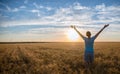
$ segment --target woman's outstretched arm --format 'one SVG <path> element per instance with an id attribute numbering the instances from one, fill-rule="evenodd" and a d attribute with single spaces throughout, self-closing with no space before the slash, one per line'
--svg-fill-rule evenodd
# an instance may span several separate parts
<path id="1" fill-rule="evenodd" d="M 104 25 L 104 26 L 95 36 L 96 39 L 100 33 L 107 27 L 110 25 L 108 23 L 107 25 Z"/>
<path id="2" fill-rule="evenodd" d="M 77 30 L 75 26 L 72 25 L 71 28 L 73 28 L 84 40 L 84 36 Z"/>

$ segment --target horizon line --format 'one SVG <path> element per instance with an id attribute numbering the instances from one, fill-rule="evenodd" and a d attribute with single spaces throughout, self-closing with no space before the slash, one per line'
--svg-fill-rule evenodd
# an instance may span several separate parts
<path id="1" fill-rule="evenodd" d="M 83 42 L 64 42 L 60 41 L 62 42 L 58 41 L 52 41 L 54 42 L 50 41 L 46 42 L 48 41 L 38 42 L 32 41 L 34 42 L 30 41 L 25 41 L 23 42 L 0 42 L 0 44 L 13 44 L 26 43 L 85 43 Z M 120 41 L 97 41 L 94 43 L 108 43 L 106 42 L 113 43 L 119 43 Z"/>

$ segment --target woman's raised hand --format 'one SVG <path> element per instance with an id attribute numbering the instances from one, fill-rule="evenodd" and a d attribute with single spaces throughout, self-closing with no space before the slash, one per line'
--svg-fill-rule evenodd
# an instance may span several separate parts
<path id="1" fill-rule="evenodd" d="M 76 29 L 75 25 L 71 25 L 70 27 L 74 29 Z"/>
<path id="2" fill-rule="evenodd" d="M 108 27 L 109 25 L 110 24 L 106 24 L 105 26 L 104 24 L 104 28 Z"/>

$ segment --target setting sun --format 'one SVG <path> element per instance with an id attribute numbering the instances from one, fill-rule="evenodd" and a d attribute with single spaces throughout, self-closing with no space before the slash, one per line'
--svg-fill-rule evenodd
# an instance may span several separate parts
<path id="1" fill-rule="evenodd" d="M 67 36 L 69 39 L 69 40 L 73 41 L 77 41 L 79 38 L 79 34 L 78 36 L 77 32 L 74 32 L 76 31 L 71 29 L 67 31 Z"/>

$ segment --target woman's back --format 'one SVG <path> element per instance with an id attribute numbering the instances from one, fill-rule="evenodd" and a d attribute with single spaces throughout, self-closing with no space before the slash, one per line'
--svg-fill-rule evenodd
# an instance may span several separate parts
<path id="1" fill-rule="evenodd" d="M 77 33 L 81 36 L 85 43 L 85 50 L 84 59 L 87 64 L 91 64 L 94 60 L 94 41 L 103 30 L 108 26 L 110 25 L 108 24 L 106 25 L 104 25 L 104 26 L 95 36 L 91 37 L 91 32 L 89 31 L 86 32 L 86 36 L 88 37 L 83 36 L 76 28 L 75 26 L 70 26 L 73 28 L 74 28 Z"/>
<path id="2" fill-rule="evenodd" d="M 88 52 L 93 52 L 94 50 L 94 44 L 95 36 L 92 36 L 94 37 L 88 38 L 84 37 L 85 47 L 85 51 Z"/>

